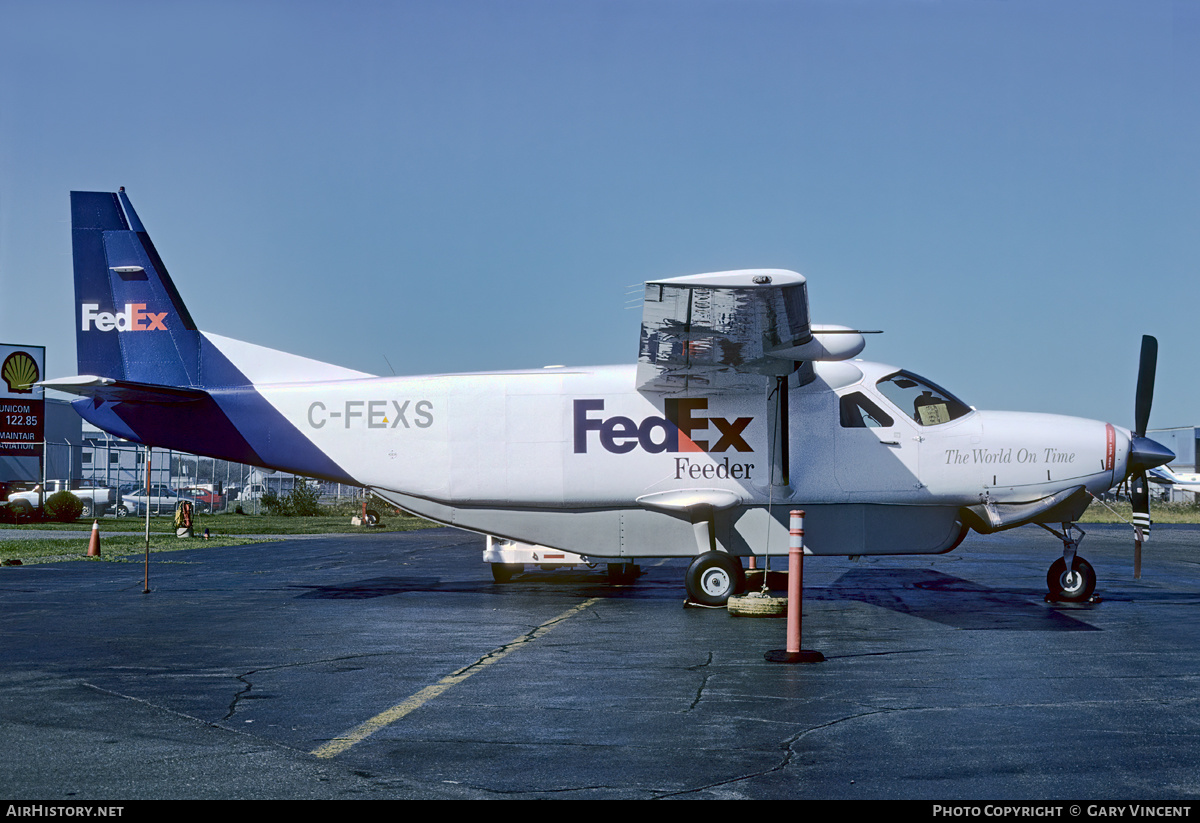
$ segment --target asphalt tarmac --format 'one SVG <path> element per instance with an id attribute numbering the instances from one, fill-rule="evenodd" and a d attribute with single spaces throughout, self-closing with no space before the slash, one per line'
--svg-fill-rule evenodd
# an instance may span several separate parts
<path id="1" fill-rule="evenodd" d="M 1101 602 L 1071 606 L 1044 602 L 1046 569 L 1061 552 L 1057 539 L 1037 528 L 969 539 L 953 553 L 938 557 L 809 558 L 805 567 L 804 647 L 822 652 L 824 663 L 793 665 L 766 662 L 763 654 L 786 645 L 785 621 L 684 606 L 684 561 L 646 561 L 636 583 L 611 586 L 601 570 L 532 570 L 498 585 L 481 559 L 483 538 L 452 530 L 327 537 L 154 555 L 146 594 L 141 557 L 0 568 L 0 796 L 7 800 L 72 801 L 159 799 L 379 799 L 384 798 L 1106 800 L 1190 801 L 1200 795 L 1200 527 L 1157 526 L 1145 553 L 1142 581 L 1132 580 L 1132 541 L 1128 527 L 1091 526 L 1079 552 L 1097 569 Z"/>

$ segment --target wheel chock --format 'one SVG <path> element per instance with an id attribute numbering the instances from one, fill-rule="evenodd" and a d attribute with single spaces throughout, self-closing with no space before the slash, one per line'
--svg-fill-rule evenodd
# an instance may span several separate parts
<path id="1" fill-rule="evenodd" d="M 731 596 L 727 602 L 727 608 L 730 614 L 735 616 L 756 617 L 787 617 L 787 598 L 775 596 L 760 592 L 749 593 Z"/>

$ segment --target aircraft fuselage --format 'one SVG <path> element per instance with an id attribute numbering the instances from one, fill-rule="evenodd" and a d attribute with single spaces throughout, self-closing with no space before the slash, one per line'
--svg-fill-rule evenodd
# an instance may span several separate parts
<path id="1" fill-rule="evenodd" d="M 764 380 L 762 392 L 680 397 L 635 391 L 632 366 L 346 380 L 312 384 L 257 385 L 256 391 L 358 483 L 399 506 L 446 523 L 598 557 L 692 556 L 698 552 L 693 528 L 699 512 L 713 513 L 716 547 L 737 555 L 786 552 L 786 513 L 797 506 L 807 511 L 807 547 L 814 554 L 922 553 L 948 551 L 963 537 L 962 508 L 982 502 L 1019 503 L 1045 497 L 1074 484 L 1100 494 L 1123 476 L 1128 433 L 1101 422 L 1060 416 L 971 410 L 954 420 L 924 424 L 879 392 L 876 381 L 899 370 L 881 364 L 860 362 L 818 364 L 815 378 L 800 386 L 791 377 L 783 406 L 770 398 L 771 381 Z M 875 406 L 875 425 L 848 425 L 842 406 L 855 401 Z M 283 454 L 271 464 L 304 473 L 304 465 L 288 466 Z M 777 423 L 781 407 L 787 411 L 786 436 Z M 671 500 L 690 493 L 693 504 L 672 505 Z"/>

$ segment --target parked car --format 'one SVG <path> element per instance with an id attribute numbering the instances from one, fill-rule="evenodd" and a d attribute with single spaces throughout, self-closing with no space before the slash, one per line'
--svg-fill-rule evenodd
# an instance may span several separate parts
<path id="1" fill-rule="evenodd" d="M 203 487 L 189 487 L 178 490 L 181 495 L 185 495 L 194 499 L 197 512 L 205 513 L 224 510 L 225 504 L 225 496 Z"/>
<path id="2" fill-rule="evenodd" d="M 148 505 L 151 514 L 173 514 L 178 503 L 185 500 L 191 502 L 196 506 L 195 498 L 187 494 L 182 494 L 163 485 L 151 485 L 148 496 L 143 487 L 122 494 L 116 510 L 118 517 L 145 514 Z"/>

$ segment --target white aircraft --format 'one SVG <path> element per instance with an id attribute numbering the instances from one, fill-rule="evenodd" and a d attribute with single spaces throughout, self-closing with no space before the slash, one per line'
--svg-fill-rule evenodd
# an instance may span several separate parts
<path id="1" fill-rule="evenodd" d="M 1173 486 L 1181 490 L 1200 494 L 1200 474 L 1192 473 L 1179 474 L 1175 472 L 1168 466 L 1163 465 L 1148 470 L 1148 478 L 1150 482 Z"/>
<path id="2" fill-rule="evenodd" d="M 1073 417 L 975 410 L 931 381 L 894 367 L 851 359 L 865 347 L 862 331 L 810 324 L 805 277 L 787 270 L 755 269 L 646 282 L 639 359 L 635 365 L 406 377 L 378 377 L 199 331 L 123 189 L 117 193 L 71 193 L 79 375 L 42 384 L 79 395 L 74 407 L 99 428 L 137 442 L 362 486 L 389 503 L 443 524 L 622 564 L 649 557 L 692 557 L 685 584 L 692 601 L 718 606 L 741 586 L 744 557 L 787 554 L 788 511 L 805 510 L 806 552 L 816 555 L 925 554 L 952 551 L 971 529 L 985 534 L 1036 522 L 1059 536 L 1064 549 L 1047 574 L 1051 597 L 1086 601 L 1096 585 L 1095 572 L 1076 551 L 1081 534 L 1075 523 L 1092 498 L 1130 476 L 1141 481 L 1140 519 L 1149 527 L 1144 473 L 1174 456 L 1145 435 L 1157 346 L 1145 338 L 1134 430 Z"/>

